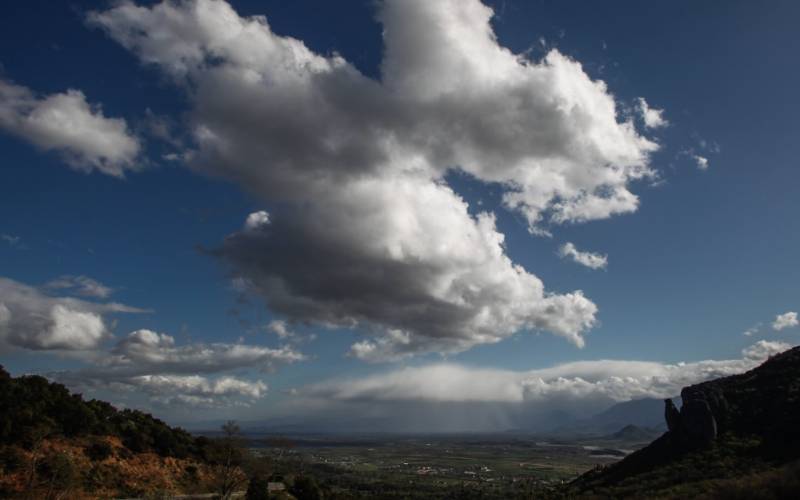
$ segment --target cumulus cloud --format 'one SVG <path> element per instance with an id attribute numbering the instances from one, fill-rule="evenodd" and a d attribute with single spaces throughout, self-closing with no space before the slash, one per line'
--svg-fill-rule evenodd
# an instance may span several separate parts
<path id="1" fill-rule="evenodd" d="M 63 275 L 45 284 L 45 288 L 53 290 L 62 290 L 71 291 L 79 295 L 103 299 L 107 298 L 113 293 L 113 289 L 89 277 L 81 275 L 79 276 Z"/>
<path id="2" fill-rule="evenodd" d="M 759 363 L 773 355 L 778 354 L 792 347 L 790 344 L 778 341 L 770 341 L 762 340 L 742 350 L 745 359 Z"/>
<path id="3" fill-rule="evenodd" d="M 125 170 L 137 169 L 136 158 L 140 150 L 139 140 L 129 131 L 125 120 L 120 118 L 106 118 L 98 105 L 90 105 L 81 91 L 70 89 L 65 92 L 39 97 L 26 87 L 0 80 L 0 128 L 20 137 L 46 151 L 53 150 L 62 154 L 70 166 L 79 171 L 88 172 L 96 170 L 102 173 L 118 177 L 124 176 Z"/>
<path id="4" fill-rule="evenodd" d="M 254 212 L 248 215 L 245 222 L 245 230 L 257 230 L 262 227 L 266 225 L 270 222 L 269 214 L 265 211 L 257 211 L 259 212 Z"/>
<path id="5" fill-rule="evenodd" d="M 275 334 L 281 339 L 288 339 L 294 337 L 295 333 L 290 330 L 287 325 L 285 321 L 279 320 L 273 320 L 267 325 L 267 329 L 271 332 Z"/>
<path id="6" fill-rule="evenodd" d="M 85 350 L 95 348 L 112 335 L 105 315 L 113 313 L 125 313 L 144 312 L 143 310 L 115 303 L 95 303 L 68 297 L 53 297 L 43 293 L 40 289 L 5 278 L 0 277 L 0 344 L 34 350 Z"/>
<path id="7" fill-rule="evenodd" d="M 573 243 L 568 242 L 559 247 L 559 255 L 563 258 L 569 258 L 573 261 L 586 267 L 593 269 L 603 269 L 607 267 L 607 256 L 595 253 L 578 250 Z"/>
<path id="8" fill-rule="evenodd" d="M 800 324 L 798 320 L 798 313 L 790 311 L 782 314 L 777 315 L 775 319 L 772 324 L 773 330 L 778 331 L 788 328 L 794 327 Z"/>
<path id="9" fill-rule="evenodd" d="M 328 209 L 320 213 L 302 211 L 293 219 L 276 219 L 261 231 L 243 231 L 227 238 L 219 254 L 235 264 L 237 271 L 250 280 L 252 288 L 266 297 L 273 310 L 294 319 L 341 326 L 366 325 L 378 339 L 367 350 L 354 346 L 359 358 L 379 361 L 419 352 L 464 350 L 481 343 L 497 342 L 521 329 L 544 329 L 563 336 L 580 346 L 584 341 L 581 333 L 594 324 L 597 307 L 579 292 L 560 295 L 546 293 L 541 280 L 511 262 L 503 250 L 503 235 L 496 231 L 494 217 L 485 213 L 472 220 L 464 202 L 448 187 L 407 177 L 397 179 L 393 185 L 380 182 L 363 181 L 342 192 L 331 194 Z M 366 208 L 367 213 L 342 225 L 340 215 Z M 389 199 L 397 208 L 368 210 L 370 206 L 384 206 Z M 306 242 L 310 236 L 315 240 L 312 247 Z"/>
<path id="10" fill-rule="evenodd" d="M 660 109 L 651 108 L 645 99 L 641 97 L 637 99 L 637 108 L 644 123 L 647 128 L 660 128 L 669 125 L 669 123 L 663 116 L 664 111 Z"/>
<path id="11" fill-rule="evenodd" d="M 117 372 L 134 373 L 169 373 L 173 374 L 196 373 L 211 373 L 242 368 L 253 367 L 265 371 L 272 371 L 276 365 L 292 363 L 306 359 L 304 355 L 290 347 L 272 348 L 256 345 L 220 343 L 191 343 L 183 345 L 176 345 L 173 336 L 142 329 L 130 333 L 118 343 L 112 351 L 112 356 L 103 362 L 107 367 Z"/>
<path id="12" fill-rule="evenodd" d="M 229 376 L 220 377 L 212 381 L 204 377 L 196 376 L 143 375 L 132 379 L 136 385 L 149 388 L 150 391 L 161 393 L 169 392 L 174 390 L 183 394 L 203 396 L 237 394 L 259 399 L 267 390 L 267 386 L 262 382 L 248 382 Z"/>
<path id="13" fill-rule="evenodd" d="M 305 396 L 345 401 L 395 402 L 400 401 L 533 403 L 546 404 L 555 400 L 601 400 L 618 402 L 647 397 L 662 398 L 675 396 L 685 386 L 716 378 L 743 372 L 757 366 L 770 356 L 791 348 L 790 344 L 762 340 L 744 349 L 740 359 L 726 360 L 710 360 L 686 363 L 669 364 L 653 362 L 606 360 L 573 362 L 539 370 L 519 371 L 474 368 L 455 364 L 436 364 L 402 369 L 357 379 L 344 379 L 321 383 L 301 389 L 298 393 Z"/>
<path id="14" fill-rule="evenodd" d="M 89 377 L 80 372 L 51 373 L 49 376 L 77 390 L 105 389 L 117 391 L 136 392 L 147 395 L 152 403 L 173 407 L 178 405 L 207 408 L 220 408 L 232 406 L 245 406 L 265 396 L 268 390 L 268 385 L 259 380 L 253 381 L 227 375 L 215 377 L 196 375 L 151 374 L 132 376 Z"/>
<path id="15" fill-rule="evenodd" d="M 261 399 L 267 392 L 268 386 L 261 381 L 249 381 L 230 376 L 223 376 L 215 379 L 194 375 L 186 376 L 164 375 L 145 375 L 129 379 L 125 382 L 168 403 L 178 402 L 195 406 L 226 406 L 231 398 L 243 397 L 252 400 Z"/>
<path id="16" fill-rule="evenodd" d="M 306 356 L 290 347 L 271 348 L 257 345 L 218 343 L 189 343 L 178 346 L 173 336 L 144 329 L 131 332 L 117 343 L 109 352 L 96 352 L 91 366 L 80 370 L 50 374 L 51 377 L 77 390 L 96 389 L 120 389 L 139 392 L 148 395 L 153 403 L 176 404 L 210 407 L 219 407 L 244 404 L 261 398 L 267 393 L 267 385 L 259 380 L 248 380 L 224 374 L 229 372 L 254 369 L 264 372 L 273 372 L 278 366 L 306 360 Z"/>
<path id="17" fill-rule="evenodd" d="M 265 17 L 241 17 L 223 0 L 191 0 L 140 6 L 128 1 L 88 18 L 146 63 L 157 66 L 190 96 L 193 148 L 184 155 L 193 169 L 235 181 L 266 202 L 281 202 L 281 211 L 250 214 L 243 230 L 227 239 L 217 254 L 232 266 L 235 276 L 249 281 L 274 311 L 290 319 L 334 326 L 358 326 L 372 337 L 352 347 L 354 355 L 367 359 L 392 359 L 420 352 L 451 352 L 501 340 L 521 329 L 545 329 L 583 346 L 585 333 L 595 322 L 596 306 L 579 291 L 561 294 L 546 291 L 540 279 L 509 260 L 492 212 L 470 213 L 464 200 L 446 184 L 446 173 L 455 169 L 503 188 L 504 206 L 525 216 L 532 232 L 545 232 L 548 225 L 588 221 L 637 210 L 639 199 L 630 189 L 633 182 L 653 176 L 648 157 L 659 146 L 638 133 L 632 120 L 620 121 L 616 103 L 604 82 L 590 79 L 578 62 L 553 49 L 538 62 L 500 46 L 491 28 L 492 9 L 475 0 L 433 2 L 388 0 L 379 6 L 386 47 L 380 80 L 369 79 L 339 55 L 316 55 L 302 41 L 273 33 Z"/>

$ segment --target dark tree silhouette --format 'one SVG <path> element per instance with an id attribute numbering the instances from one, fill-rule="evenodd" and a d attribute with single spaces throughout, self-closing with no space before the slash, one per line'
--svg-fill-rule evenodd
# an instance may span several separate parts
<path id="1" fill-rule="evenodd" d="M 211 453 L 209 458 L 214 465 L 214 480 L 217 491 L 223 499 L 229 499 L 233 493 L 247 482 L 247 477 L 243 469 L 247 455 L 244 438 L 243 440 L 239 426 L 233 421 L 229 421 L 222 426 L 223 436 L 212 441 Z"/>
<path id="2" fill-rule="evenodd" d="M 321 489 L 314 478 L 306 475 L 298 476 L 294 479 L 294 483 L 289 492 L 299 500 L 320 500 L 322 497 Z"/>

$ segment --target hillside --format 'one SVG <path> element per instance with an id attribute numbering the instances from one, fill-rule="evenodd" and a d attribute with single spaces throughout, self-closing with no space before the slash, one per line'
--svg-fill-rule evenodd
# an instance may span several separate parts
<path id="1" fill-rule="evenodd" d="M 39 376 L 12 377 L 0 366 L 0 473 L 0 497 L 7 498 L 24 494 L 38 498 L 79 498 L 141 495 L 156 492 L 190 492 L 211 488 L 212 468 L 219 444 L 205 437 L 195 437 L 181 429 L 171 427 L 148 414 L 135 410 L 118 410 L 108 403 L 96 400 L 84 401 L 80 395 L 72 394 L 63 386 Z"/>
<path id="2" fill-rule="evenodd" d="M 615 464 L 586 473 L 570 485 L 568 494 L 607 497 L 641 496 L 682 497 L 732 497 L 757 486 L 763 498 L 780 498 L 784 488 L 800 488 L 798 461 L 800 457 L 800 349 L 795 348 L 771 358 L 760 366 L 745 373 L 686 387 L 680 392 L 684 407 L 679 411 L 667 402 L 665 413 L 669 430 L 652 443 Z"/>

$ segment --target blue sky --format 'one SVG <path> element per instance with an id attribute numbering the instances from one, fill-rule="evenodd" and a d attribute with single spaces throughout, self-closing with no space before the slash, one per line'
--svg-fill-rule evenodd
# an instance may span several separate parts
<path id="1" fill-rule="evenodd" d="M 160 4 L 145 2 L 127 12 L 110 3 L 17 1 L 5 5 L 0 25 L 0 227 L 0 277 L 7 278 L 0 299 L 11 319 L 1 324 L 0 362 L 13 373 L 42 373 L 119 404 L 144 407 L 175 421 L 232 417 L 250 419 L 335 405 L 343 413 L 372 396 L 342 387 L 393 387 L 416 379 L 411 372 L 441 365 L 466 367 L 466 372 L 434 372 L 458 387 L 479 369 L 522 374 L 579 360 L 647 361 L 662 368 L 702 360 L 748 360 L 742 351 L 760 340 L 772 347 L 797 344 L 796 316 L 777 317 L 797 311 L 800 275 L 795 259 L 800 247 L 798 171 L 799 6 L 793 2 L 701 2 L 588 4 L 584 2 L 493 2 L 491 50 L 502 46 L 526 58 L 544 77 L 504 60 L 495 74 L 504 93 L 472 95 L 494 76 L 481 73 L 492 61 L 476 61 L 484 48 L 470 45 L 485 8 L 467 1 L 476 17 L 461 27 L 455 4 L 426 10 L 371 2 L 186 2 L 168 4 L 184 23 L 182 32 L 166 22 L 167 43 L 154 43 Z M 281 76 L 280 61 L 250 62 L 267 48 L 219 41 L 231 27 L 198 25 L 193 9 L 224 8 L 251 29 L 254 15 L 266 15 L 269 37 L 293 37 L 337 72 L 337 55 L 353 70 L 336 80 L 304 80 L 294 88 L 250 88 L 246 70 Z M 647 175 L 631 173 L 617 186 L 639 197 L 618 213 L 554 221 L 555 205 L 533 210 L 534 196 L 526 191 L 522 205 L 509 207 L 502 197 L 521 185 L 534 191 L 549 181 L 531 172 L 565 171 L 566 184 L 605 168 L 647 169 Z M 472 255 L 449 254 L 446 259 L 469 262 L 453 271 L 426 244 L 425 229 L 407 231 L 404 220 L 468 236 L 483 210 L 495 214 L 493 234 L 504 234 L 503 255 L 543 282 L 546 296 L 537 295 L 523 275 L 517 290 L 480 295 L 493 274 L 514 272 L 501 262 L 475 264 Z M 455 319 L 431 311 L 399 317 L 390 309 L 442 305 L 419 291 L 452 272 L 461 274 L 478 298 L 464 300 L 493 314 L 498 334 L 467 313 Z M 362 273 L 391 272 L 384 261 L 359 263 L 359 255 L 374 257 L 366 242 L 341 236 L 350 232 L 415 252 L 402 274 L 387 274 L 387 291 L 371 292 Z M 580 123 L 548 109 L 540 117 L 526 118 L 526 103 L 546 108 L 553 99 L 577 99 L 577 108 L 604 100 L 615 106 L 611 124 L 589 114 Z M 464 53 L 442 49 L 436 36 L 412 31 L 434 17 L 457 27 Z M 513 302 L 561 300 L 577 289 L 597 308 L 593 314 L 572 303 L 556 314 Z M 53 333 L 55 303 L 101 319 L 102 325 L 77 321 L 62 332 L 73 345 Z M 68 133 L 69 123 L 35 112 L 47 104 L 94 119 L 78 139 Z M 580 251 L 607 257 L 607 267 L 593 270 L 558 254 L 569 241 Z M 603 375 L 565 374 L 595 383 L 630 375 L 625 368 L 603 366 Z M 385 58 L 381 21 L 399 39 L 396 59 Z M 305 129 L 347 146 L 334 154 L 299 132 Z M 79 287 L 74 277 L 85 276 L 114 290 L 105 297 Z M 647 127 L 638 99 L 643 98 L 668 124 Z M 152 377 L 183 377 L 184 389 L 153 389 Z M 153 335 L 134 339 L 160 352 L 127 351 L 129 335 L 142 329 Z M 398 397 L 410 406 L 442 397 L 422 390 Z M 236 362 L 235 345 L 262 350 L 258 361 Z M 208 51 L 202 62 L 174 55 L 179 46 Z M 386 136 L 394 137 L 391 162 L 372 149 Z M 222 86 L 217 68 L 230 68 L 242 89 Z M 423 97 L 440 86 L 456 87 L 456 99 Z M 661 393 L 644 392 L 603 393 L 598 402 Z M 399 231 L 366 220 L 388 210 Z M 293 289 L 290 301 L 269 286 L 276 276 Z M 528 98 L 519 114 L 504 106 L 517 92 Z M 468 60 L 465 72 L 437 70 L 459 57 Z M 372 184 L 335 177 L 353 167 Z M 554 67 L 568 72 L 560 84 L 545 83 Z M 83 93 L 79 100 L 47 101 L 72 89 Z M 248 214 L 267 212 L 265 224 L 246 226 Z M 293 336 L 278 337 L 274 320 L 285 321 Z M 561 95 L 574 82 L 589 98 Z M 408 192 L 390 203 L 398 182 L 408 182 Z M 229 143 L 198 133 L 206 124 Z M 423 160 L 423 176 L 402 169 Z M 125 313 L 108 307 L 111 302 L 142 310 Z M 543 63 L 554 50 L 568 62 Z M 481 132 L 464 140 L 461 126 Z M 459 213 L 459 199 L 469 203 L 468 216 Z M 616 189 L 592 180 L 599 193 Z M 206 349 L 213 360 L 188 355 Z M 465 394 L 462 400 L 483 401 L 480 394 Z M 52 282 L 67 275 L 72 287 Z M 20 318 L 50 317 L 21 325 Z M 569 197 L 563 189 L 548 204 Z M 597 144 L 587 130 L 606 136 Z M 336 289 L 350 298 L 338 304 Z M 635 131 L 620 131 L 628 119 Z M 571 208 L 589 210 L 580 199 Z"/>

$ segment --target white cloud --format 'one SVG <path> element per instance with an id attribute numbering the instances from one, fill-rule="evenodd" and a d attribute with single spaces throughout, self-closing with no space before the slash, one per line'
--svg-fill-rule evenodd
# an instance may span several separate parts
<path id="1" fill-rule="evenodd" d="M 595 253 L 578 250 L 573 243 L 568 242 L 559 247 L 559 255 L 563 258 L 569 257 L 572 260 L 577 263 L 592 269 L 606 269 L 608 262 L 607 255 L 602 255 Z"/>
<path id="2" fill-rule="evenodd" d="M 88 18 L 146 63 L 156 65 L 191 97 L 194 149 L 185 153 L 191 168 L 236 181 L 265 202 L 282 202 L 281 211 L 245 222 L 245 230 L 228 238 L 218 254 L 231 264 L 236 276 L 249 280 L 274 311 L 288 318 L 326 325 L 359 326 L 374 337 L 352 347 L 356 356 L 387 359 L 428 351 L 450 352 L 499 341 L 522 329 L 546 329 L 583 346 L 585 333 L 595 322 L 596 306 L 579 292 L 560 294 L 546 291 L 540 279 L 508 259 L 492 213 L 470 214 L 463 199 L 446 184 L 446 174 L 455 168 L 503 188 L 506 209 L 522 212 L 533 232 L 545 232 L 547 225 L 600 219 L 637 210 L 639 199 L 630 189 L 633 182 L 654 176 L 648 157 L 659 146 L 638 133 L 632 121 L 619 121 L 616 102 L 603 81 L 592 81 L 578 62 L 552 49 L 542 61 L 532 61 L 499 45 L 490 25 L 493 10 L 477 1 L 386 1 L 379 7 L 386 49 L 380 81 L 368 78 L 340 56 L 315 54 L 299 40 L 274 34 L 264 17 L 243 18 L 221 0 L 193 0 L 142 7 L 126 1 Z"/>
<path id="3" fill-rule="evenodd" d="M 295 337 L 295 333 L 290 330 L 287 325 L 285 321 L 279 320 L 273 320 L 267 325 L 267 329 L 272 332 L 276 334 L 280 339 L 287 339 Z"/>
<path id="4" fill-rule="evenodd" d="M 0 278 L 0 345 L 5 345 L 35 350 L 85 350 L 95 348 L 111 335 L 105 316 L 110 313 L 121 312 L 144 312 L 143 310 L 115 303 L 95 303 L 67 297 L 52 297 L 33 287 L 5 278 Z"/>
<path id="5" fill-rule="evenodd" d="M 578 345 L 584 345 L 582 333 L 595 322 L 596 306 L 579 292 L 560 295 L 546 293 L 541 280 L 510 261 L 503 251 L 503 235 L 496 231 L 494 217 L 486 212 L 472 219 L 464 202 L 447 186 L 420 181 L 414 177 L 400 177 L 392 183 L 368 180 L 351 183 L 346 189 L 328 194 L 328 203 L 321 212 L 303 210 L 290 219 L 277 217 L 261 231 L 245 231 L 228 237 L 220 252 L 251 284 L 252 288 L 267 298 L 272 309 L 293 319 L 343 326 L 362 324 L 372 329 L 382 348 L 373 351 L 375 360 L 429 351 L 460 351 L 478 344 L 497 342 L 521 329 L 543 329 L 561 335 Z M 344 214 L 359 214 L 344 224 Z"/>
<path id="6" fill-rule="evenodd" d="M 94 170 L 117 177 L 123 177 L 126 170 L 137 169 L 136 158 L 140 150 L 140 145 L 136 137 L 131 134 L 124 119 L 105 117 L 100 106 L 90 106 L 81 90 L 72 90 L 39 98 L 28 88 L 5 81 L 0 80 L 0 128 L 20 137 L 44 150 L 53 150 L 61 153 L 74 169 L 85 172 Z"/>
<path id="7" fill-rule="evenodd" d="M 169 407 L 184 406 L 207 408 L 223 408 L 233 406 L 247 406 L 251 403 L 264 397 L 268 391 L 268 385 L 259 380 L 253 381 L 227 375 L 215 377 L 196 375 L 150 374 L 131 376 L 88 377 L 85 373 L 76 372 L 49 373 L 50 377 L 76 390 L 80 391 L 103 389 L 119 392 L 136 392 L 146 395 L 152 403 Z"/>
<path id="8" fill-rule="evenodd" d="M 42 349 L 60 348 L 65 349 L 88 349 L 94 347 L 108 335 L 105 323 L 99 314 L 91 312 L 77 311 L 56 303 L 51 310 L 50 319 L 52 323 L 47 335 L 38 337 L 38 342 Z"/>
<path id="9" fill-rule="evenodd" d="M 709 166 L 709 161 L 706 157 L 698 155 L 699 154 L 691 154 L 692 157 L 696 163 L 698 168 L 701 170 L 707 170 Z"/>
<path id="10" fill-rule="evenodd" d="M 113 293 L 113 289 L 89 277 L 81 275 L 79 276 L 63 275 L 45 284 L 45 288 L 53 290 L 69 290 L 83 296 L 105 299 Z"/>
<path id="11" fill-rule="evenodd" d="M 708 168 L 708 158 L 698 155 L 692 155 L 692 157 L 697 164 L 697 168 L 701 170 L 707 170 Z"/>
<path id="12" fill-rule="evenodd" d="M 271 348 L 257 345 L 218 343 L 192 343 L 176 346 L 174 338 L 169 335 L 142 329 L 130 333 L 118 343 L 112 352 L 113 356 L 102 363 L 109 369 L 117 372 L 134 373 L 212 373 L 248 367 L 254 367 L 264 371 L 273 371 L 276 365 L 294 363 L 307 358 L 290 347 Z"/>
<path id="13" fill-rule="evenodd" d="M 647 128 L 660 128 L 669 125 L 669 123 L 663 116 L 664 111 L 660 109 L 651 108 L 644 98 L 641 97 L 637 99 L 637 108 L 644 123 Z"/>
<path id="14" fill-rule="evenodd" d="M 247 216 L 244 226 L 246 230 L 256 230 L 266 225 L 270 222 L 269 214 L 265 211 L 258 211 L 250 214 Z"/>
<path id="15" fill-rule="evenodd" d="M 213 379 L 196 375 L 143 375 L 126 379 L 123 383 L 130 385 L 156 397 L 164 398 L 194 405 L 202 404 L 206 406 L 219 406 L 229 402 L 228 398 L 243 397 L 253 400 L 259 399 L 267 393 L 268 388 L 266 384 L 261 381 L 249 381 L 230 376 L 224 376 Z"/>
<path id="16" fill-rule="evenodd" d="M 309 386 L 300 390 L 298 394 L 308 397 L 347 401 L 384 401 L 478 402 L 533 403 L 545 405 L 549 402 L 568 400 L 604 400 L 618 402 L 647 397 L 662 398 L 675 396 L 685 386 L 746 371 L 760 364 L 770 356 L 791 348 L 789 343 L 762 341 L 743 349 L 741 359 L 716 361 L 710 360 L 686 363 L 668 364 L 653 362 L 606 360 L 573 362 L 539 370 L 519 371 L 475 368 L 453 364 L 437 364 L 407 368 L 356 379 L 341 379 Z"/>
<path id="17" fill-rule="evenodd" d="M 772 322 L 772 327 L 775 331 L 779 331 L 788 328 L 794 327 L 800 324 L 798 320 L 798 313 L 790 311 L 782 314 L 777 315 L 773 323 Z"/>
<path id="18" fill-rule="evenodd" d="M 792 347 L 791 345 L 784 342 L 776 341 L 771 341 L 761 340 L 743 350 L 742 352 L 746 360 L 753 361 L 759 363 L 771 356 L 778 354 Z"/>
<path id="19" fill-rule="evenodd" d="M 753 326 L 747 329 L 743 332 L 743 335 L 748 337 L 752 336 L 757 333 L 760 329 L 762 325 L 761 323 L 758 324 Z"/>
<path id="20" fill-rule="evenodd" d="M 348 355 L 364 361 L 375 362 L 392 361 L 396 361 L 413 355 L 415 351 L 407 348 L 412 342 L 411 334 L 405 331 L 396 329 L 388 329 L 379 338 L 372 340 L 365 340 L 359 341 L 351 345 Z"/>
<path id="21" fill-rule="evenodd" d="M 280 365 L 289 364 L 305 360 L 306 356 L 290 347 L 271 348 L 257 345 L 218 343 L 192 343 L 177 345 L 173 336 L 144 329 L 131 332 L 118 342 L 109 353 L 95 351 L 91 366 L 80 370 L 54 373 L 48 375 L 76 390 L 101 389 L 134 391 L 147 395 L 153 403 L 172 405 L 177 404 L 208 407 L 223 407 L 247 404 L 264 396 L 268 390 L 266 384 L 259 380 L 252 381 L 224 374 L 228 372 L 256 369 L 262 372 L 272 372 Z M 0 326 L 2 323 L 2 310 L 0 310 Z"/>
<path id="22" fill-rule="evenodd" d="M 716 142 L 710 141 L 706 141 L 705 139 L 695 136 L 695 140 L 697 141 L 697 148 L 691 147 L 678 152 L 680 156 L 687 156 L 692 159 L 692 160 L 700 170 L 707 170 L 710 165 L 709 154 L 719 154 L 722 148 Z"/>

